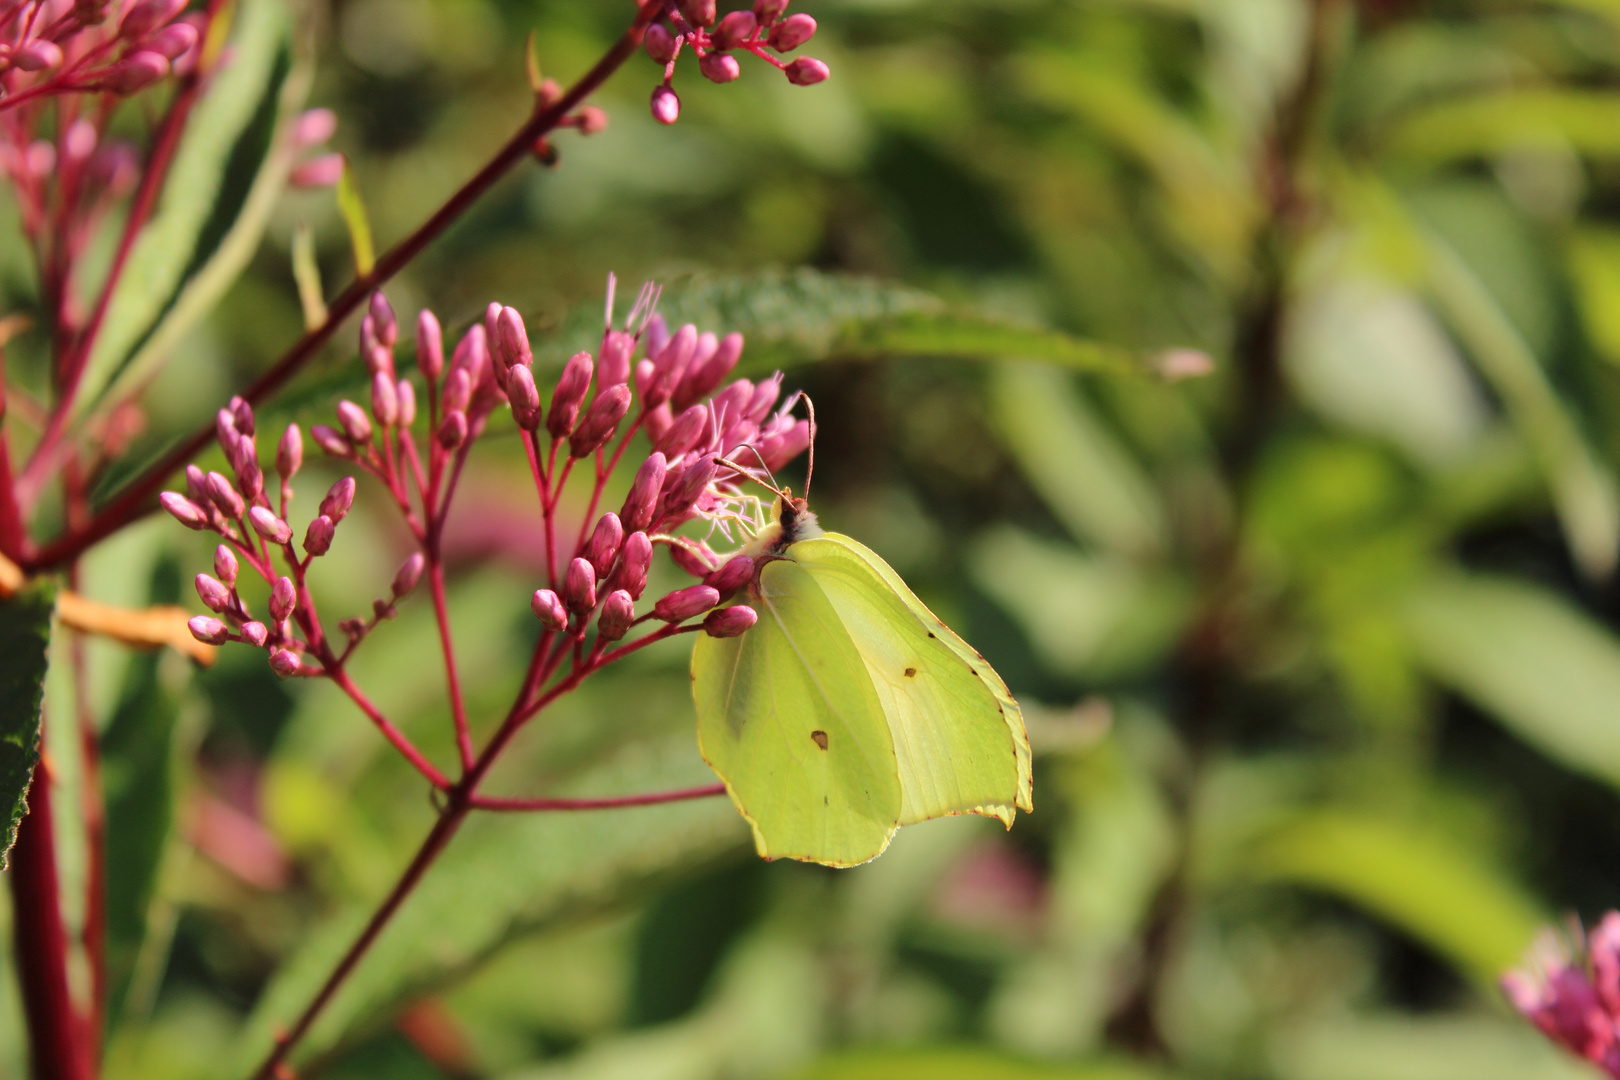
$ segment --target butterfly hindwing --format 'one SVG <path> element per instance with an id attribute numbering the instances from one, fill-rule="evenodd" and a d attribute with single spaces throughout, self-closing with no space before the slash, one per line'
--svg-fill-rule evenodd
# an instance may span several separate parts
<path id="1" fill-rule="evenodd" d="M 767 563 L 751 601 L 760 616 L 755 626 L 739 637 L 719 640 L 700 635 L 694 647 L 692 670 L 701 751 L 751 825 L 759 853 L 766 858 L 790 858 L 847 866 L 867 861 L 882 852 L 899 823 L 903 799 L 889 725 L 865 663 L 831 602 L 809 572 L 789 559 Z"/>

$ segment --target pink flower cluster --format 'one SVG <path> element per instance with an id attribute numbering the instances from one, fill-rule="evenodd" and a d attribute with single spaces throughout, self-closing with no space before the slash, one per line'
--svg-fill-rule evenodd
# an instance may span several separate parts
<path id="1" fill-rule="evenodd" d="M 65 93 L 99 92 L 128 95 L 194 63 L 206 17 L 200 14 L 179 18 L 187 0 L 140 0 L 119 4 L 111 0 L 0 0 L 0 111 L 27 100 Z"/>
<path id="2" fill-rule="evenodd" d="M 1620 912 L 1610 911 L 1590 934 L 1583 934 L 1578 924 L 1565 936 L 1547 929 L 1537 940 L 1523 968 L 1504 975 L 1502 985 L 1512 1004 L 1554 1042 L 1605 1070 L 1610 1077 L 1620 1078 Z"/>
<path id="3" fill-rule="evenodd" d="M 699 73 L 714 83 L 728 83 L 740 77 L 741 69 L 735 54 L 746 51 L 784 72 L 789 81 L 798 86 L 810 86 L 828 79 L 829 67 L 822 61 L 808 56 L 786 61 L 774 55 L 792 52 L 808 41 L 818 29 L 814 17 L 804 13 L 785 15 L 789 0 L 755 0 L 752 9 L 735 10 L 719 18 L 715 0 L 682 0 L 665 6 L 668 25 L 657 21 L 647 28 L 643 43 L 651 59 L 664 66 L 664 80 L 652 93 L 650 106 L 653 117 L 660 123 L 673 124 L 678 119 L 681 103 L 671 84 L 682 47 L 689 47 L 698 58 Z"/>

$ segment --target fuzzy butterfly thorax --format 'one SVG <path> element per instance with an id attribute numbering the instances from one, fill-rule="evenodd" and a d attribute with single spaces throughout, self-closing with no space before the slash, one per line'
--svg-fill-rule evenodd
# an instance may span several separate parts
<path id="1" fill-rule="evenodd" d="M 819 537 L 824 534 L 814 513 L 808 509 L 807 499 L 793 497 L 790 489 L 784 489 L 773 504 L 771 522 L 763 527 L 742 547 L 742 553 L 758 560 L 764 557 L 781 557 L 791 545 L 800 541 Z"/>

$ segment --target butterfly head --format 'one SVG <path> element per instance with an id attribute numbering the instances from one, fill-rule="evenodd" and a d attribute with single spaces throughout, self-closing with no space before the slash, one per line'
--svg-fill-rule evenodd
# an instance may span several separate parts
<path id="1" fill-rule="evenodd" d="M 755 558 L 775 556 L 780 557 L 793 543 L 823 535 L 815 514 L 809 509 L 806 498 L 793 496 L 790 488 L 783 488 L 777 495 L 773 503 L 771 521 L 759 530 L 743 548 L 743 552 Z"/>

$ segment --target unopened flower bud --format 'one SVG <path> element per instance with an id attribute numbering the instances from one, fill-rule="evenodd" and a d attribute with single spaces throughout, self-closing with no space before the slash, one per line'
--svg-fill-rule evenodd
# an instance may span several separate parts
<path id="1" fill-rule="evenodd" d="M 109 89 L 118 94 L 131 94 L 161 79 L 170 73 L 171 67 L 168 58 L 157 52 L 143 48 L 106 70 L 100 81 Z"/>
<path id="2" fill-rule="evenodd" d="M 312 426 L 311 436 L 315 443 L 327 454 L 336 457 L 351 457 L 353 452 L 352 445 L 345 436 L 330 426 L 317 424 Z"/>
<path id="3" fill-rule="evenodd" d="M 207 485 L 209 497 L 225 516 L 232 519 L 240 518 L 245 510 L 245 502 L 225 476 L 217 472 L 210 472 L 207 476 Z"/>
<path id="4" fill-rule="evenodd" d="M 436 438 L 440 446 L 447 451 L 452 451 L 460 447 L 468 436 L 468 421 L 464 412 L 448 412 L 442 421 L 436 434 Z"/>
<path id="5" fill-rule="evenodd" d="M 650 527 L 667 472 L 666 458 L 662 453 L 654 452 L 639 467 L 619 515 L 624 528 L 632 532 L 643 531 Z"/>
<path id="6" fill-rule="evenodd" d="M 660 85 L 653 90 L 650 102 L 650 110 L 655 121 L 667 125 L 675 123 L 679 117 L 680 101 L 675 92 L 668 85 Z"/>
<path id="7" fill-rule="evenodd" d="M 290 577 L 282 576 L 277 579 L 272 587 L 268 608 L 273 621 L 279 622 L 290 617 L 296 606 L 296 588 Z"/>
<path id="8" fill-rule="evenodd" d="M 388 373 L 379 371 L 373 376 L 371 401 L 373 414 L 379 424 L 386 428 L 394 425 L 398 418 L 398 403 L 395 383 Z"/>
<path id="9" fill-rule="evenodd" d="M 205 606 L 216 612 L 223 612 L 231 602 L 230 589 L 222 582 L 207 574 L 200 573 L 195 576 L 195 587 L 199 597 Z"/>
<path id="10" fill-rule="evenodd" d="M 753 10 L 757 20 L 760 24 L 767 25 L 772 24 L 782 16 L 788 6 L 788 0 L 755 0 Z"/>
<path id="11" fill-rule="evenodd" d="M 721 19 L 712 34 L 712 38 L 715 48 L 722 50 L 733 49 L 747 42 L 757 30 L 757 20 L 753 12 L 745 9 L 730 12 Z"/>
<path id="12" fill-rule="evenodd" d="M 753 576 L 755 563 L 752 557 L 745 555 L 736 555 L 705 579 L 705 583 L 716 589 L 723 596 L 727 596 L 749 582 Z"/>
<path id="13" fill-rule="evenodd" d="M 246 436 L 253 436 L 256 432 L 255 414 L 250 403 L 238 396 L 232 398 L 229 404 L 235 428 L 239 435 Z"/>
<path id="14" fill-rule="evenodd" d="M 520 314 L 512 307 L 503 307 L 496 320 L 495 353 L 501 370 L 517 365 L 532 366 L 533 357 L 523 320 Z"/>
<path id="15" fill-rule="evenodd" d="M 668 479 L 658 518 L 674 518 L 683 515 L 692 507 L 718 471 L 714 454 L 707 454 L 691 461 Z"/>
<path id="16" fill-rule="evenodd" d="M 647 406 L 654 407 L 668 401 L 680 381 L 695 350 L 698 336 L 695 326 L 685 323 L 653 358 L 654 371 L 652 378 L 643 392 L 644 401 Z"/>
<path id="17" fill-rule="evenodd" d="M 587 559 L 576 557 L 570 563 L 565 575 L 564 590 L 569 608 L 577 613 L 586 613 L 596 606 L 596 578 L 594 569 Z"/>
<path id="18" fill-rule="evenodd" d="M 585 556 L 592 565 L 599 579 L 605 577 L 612 566 L 624 537 L 624 530 L 619 517 L 611 512 L 606 512 L 599 519 L 586 546 Z"/>
<path id="19" fill-rule="evenodd" d="M 757 622 L 758 616 L 754 609 L 745 604 L 737 604 L 710 613 L 704 620 L 703 625 L 704 632 L 713 638 L 726 638 L 738 636 L 745 632 Z"/>
<path id="20" fill-rule="evenodd" d="M 754 393 L 754 385 L 749 379 L 737 379 L 728 385 L 714 397 L 712 403 L 724 426 L 728 429 L 744 416 Z"/>
<path id="21" fill-rule="evenodd" d="M 209 524 L 209 514 L 194 502 L 177 492 L 165 491 L 160 496 L 160 506 L 184 526 L 193 530 L 201 530 Z"/>
<path id="22" fill-rule="evenodd" d="M 221 447 L 225 452 L 228 459 L 233 457 L 241 434 L 237 429 L 233 408 L 227 407 L 219 409 L 216 413 L 216 437 Z"/>
<path id="23" fill-rule="evenodd" d="M 268 630 L 263 623 L 256 621 L 249 621 L 242 625 L 240 633 L 246 642 L 256 647 L 263 647 L 268 639 Z"/>
<path id="24" fill-rule="evenodd" d="M 809 57 L 800 57 L 789 64 L 784 71 L 789 81 L 797 86 L 810 86 L 826 80 L 830 74 L 829 68 L 823 61 Z"/>
<path id="25" fill-rule="evenodd" d="M 482 325 L 484 333 L 486 349 L 494 349 L 498 340 L 498 324 L 500 316 L 505 306 L 492 300 L 487 306 Z"/>
<path id="26" fill-rule="evenodd" d="M 669 546 L 671 559 L 683 572 L 700 579 L 705 579 L 716 570 L 717 559 L 703 541 L 687 541 L 679 543 L 674 543 Z"/>
<path id="27" fill-rule="evenodd" d="M 781 468 L 806 450 L 810 442 L 809 422 L 801 419 L 786 431 L 761 441 L 759 448 L 760 459 L 766 469 L 773 472 Z"/>
<path id="28" fill-rule="evenodd" d="M 228 640 L 229 632 L 225 623 L 219 619 L 208 616 L 197 616 L 188 620 L 188 628 L 193 637 L 200 642 L 211 645 L 221 645 Z"/>
<path id="29" fill-rule="evenodd" d="M 401 428 L 408 428 L 413 424 L 416 414 L 416 401 L 413 384 L 405 379 L 400 379 L 396 386 L 396 395 L 398 407 L 397 422 Z"/>
<path id="30" fill-rule="evenodd" d="M 213 558 L 213 563 L 216 577 L 228 588 L 234 587 L 239 573 L 239 565 L 235 555 L 228 546 L 222 544 L 217 546 Z"/>
<path id="31" fill-rule="evenodd" d="M 582 351 L 573 355 L 565 365 L 556 385 L 547 420 L 547 430 L 556 438 L 563 438 L 572 432 L 589 387 L 593 372 L 593 362 L 590 354 Z"/>
<path id="32" fill-rule="evenodd" d="M 137 40 L 174 19 L 186 7 L 186 0 L 142 0 L 128 8 L 119 26 L 119 35 L 129 40 Z"/>
<path id="33" fill-rule="evenodd" d="M 370 441 L 372 434 L 372 427 L 370 419 L 359 405 L 345 399 L 339 402 L 336 410 L 338 418 L 345 432 L 355 445 L 364 445 Z"/>
<path id="34" fill-rule="evenodd" d="M 744 414 L 746 418 L 756 424 L 762 424 L 768 416 L 771 408 L 779 397 L 782 378 L 781 373 L 777 372 L 770 378 L 758 384 L 755 388 Z"/>
<path id="35" fill-rule="evenodd" d="M 707 397 L 717 388 L 737 365 L 744 345 L 743 335 L 733 332 L 720 339 L 712 353 L 700 363 L 695 356 L 673 400 L 677 407 L 684 407 Z"/>
<path id="36" fill-rule="evenodd" d="M 54 69 L 60 65 L 63 59 L 62 49 L 53 42 L 42 38 L 36 38 L 19 48 L 12 56 L 12 63 L 21 70 L 32 72 Z"/>
<path id="37" fill-rule="evenodd" d="M 445 380 L 444 405 L 447 412 L 465 412 L 470 404 L 471 394 L 471 380 L 470 373 L 462 367 L 454 367 Z"/>
<path id="38" fill-rule="evenodd" d="M 237 469 L 238 486 L 245 499 L 251 501 L 255 500 L 264 492 L 262 472 L 254 457 L 243 455 Z"/>
<path id="39" fill-rule="evenodd" d="M 416 339 L 418 366 L 430 385 L 438 380 L 444 367 L 443 338 L 441 326 L 433 312 L 424 308 L 418 315 Z"/>
<path id="40" fill-rule="evenodd" d="M 699 69 L 701 74 L 710 81 L 719 84 L 725 84 L 740 77 L 741 69 L 737 59 L 729 53 L 711 52 L 699 59 Z"/>
<path id="41" fill-rule="evenodd" d="M 335 187 L 341 181 L 347 162 L 341 153 L 330 153 L 314 157 L 295 166 L 288 174 L 288 184 L 296 189 L 319 190 Z"/>
<path id="42" fill-rule="evenodd" d="M 235 468 L 240 468 L 247 463 L 257 464 L 257 451 L 255 438 L 249 434 L 243 434 L 238 437 L 234 450 L 226 455 Z"/>
<path id="43" fill-rule="evenodd" d="M 399 599 L 408 596 L 418 584 L 425 567 L 425 557 L 420 551 L 409 556 L 399 568 L 393 579 L 391 588 L 394 598 Z"/>
<path id="44" fill-rule="evenodd" d="M 719 601 L 720 595 L 713 587 L 706 585 L 694 585 L 668 594 L 660 599 L 654 606 L 653 614 L 655 618 L 672 623 L 681 622 L 714 607 Z"/>
<path id="45" fill-rule="evenodd" d="M 635 339 L 626 331 L 610 330 L 605 333 L 598 360 L 598 385 L 602 388 L 628 383 L 631 369 L 631 359 L 635 346 Z"/>
<path id="46" fill-rule="evenodd" d="M 694 449 L 699 443 L 709 419 L 708 409 L 702 405 L 693 405 L 682 411 L 658 441 L 658 449 L 670 460 L 678 458 Z"/>
<path id="47" fill-rule="evenodd" d="M 613 584 L 629 593 L 632 598 L 639 598 L 645 588 L 652 555 L 652 543 L 645 532 L 638 531 L 630 534 L 621 545 L 619 564 L 614 573 Z"/>
<path id="48" fill-rule="evenodd" d="M 679 0 L 678 7 L 687 20 L 695 26 L 702 27 L 707 27 L 713 24 L 717 13 L 716 0 Z"/>
<path id="49" fill-rule="evenodd" d="M 647 28 L 644 37 L 644 46 L 649 56 L 659 65 L 666 65 L 676 57 L 678 41 L 670 31 L 660 24 L 655 24 Z"/>
<path id="50" fill-rule="evenodd" d="M 276 458 L 277 471 L 283 483 L 290 482 L 299 470 L 303 459 L 303 445 L 301 429 L 296 423 L 288 426 L 278 444 Z"/>
<path id="51" fill-rule="evenodd" d="M 398 334 L 397 321 L 393 308 L 382 291 L 378 290 L 371 294 L 368 311 L 373 323 L 373 329 L 379 343 L 388 348 L 392 348 L 397 341 Z"/>
<path id="52" fill-rule="evenodd" d="M 188 53 L 197 45 L 199 38 L 198 29 L 190 23 L 180 22 L 165 27 L 147 39 L 146 47 L 164 56 L 173 63 Z"/>
<path id="53" fill-rule="evenodd" d="M 330 519 L 334 525 L 342 521 L 352 506 L 356 491 L 356 482 L 353 477 L 344 477 L 333 484 L 319 506 L 319 514 Z"/>
<path id="54" fill-rule="evenodd" d="M 539 427 L 541 411 L 539 394 L 529 366 L 516 365 L 510 368 L 506 381 L 507 394 L 515 421 L 524 431 L 534 431 Z"/>
<path id="55" fill-rule="evenodd" d="M 576 127 L 581 135 L 588 136 L 599 134 L 607 129 L 608 123 L 608 114 L 604 109 L 593 105 L 585 105 L 576 114 L 577 120 Z"/>
<path id="56" fill-rule="evenodd" d="M 376 344 L 364 351 L 363 356 L 368 372 L 373 375 L 382 374 L 392 378 L 395 370 L 392 349 L 380 344 Z"/>
<path id="57" fill-rule="evenodd" d="M 337 116 L 330 108 L 314 108 L 305 111 L 298 116 L 291 129 L 290 138 L 293 145 L 300 149 L 306 149 L 323 144 L 333 136 L 337 127 Z"/>
<path id="58" fill-rule="evenodd" d="M 566 627 L 568 616 L 562 602 L 556 593 L 550 589 L 539 589 L 531 596 L 531 608 L 545 630 L 558 631 Z"/>
<path id="59" fill-rule="evenodd" d="M 573 457 L 582 458 L 591 454 L 611 438 L 629 408 L 631 395 L 627 386 L 619 385 L 604 390 L 598 393 L 570 438 L 570 452 Z"/>
<path id="60" fill-rule="evenodd" d="M 610 593 L 604 602 L 598 621 L 598 632 L 603 641 L 617 641 L 624 637 L 635 618 L 633 599 L 628 592 L 622 589 L 617 589 Z"/>
<path id="61" fill-rule="evenodd" d="M 304 550 L 311 556 L 320 556 L 329 551 L 335 532 L 335 524 L 331 518 L 323 514 L 315 517 L 308 526 L 303 543 Z"/>
<path id="62" fill-rule="evenodd" d="M 296 653 L 288 649 L 278 649 L 271 654 L 269 661 L 271 669 L 278 675 L 285 678 L 297 674 L 300 668 L 300 662 Z"/>
<path id="63" fill-rule="evenodd" d="M 286 544 L 291 538 L 291 528 L 268 508 L 256 506 L 249 510 L 248 519 L 254 530 L 268 541 L 275 544 Z"/>
<path id="64" fill-rule="evenodd" d="M 773 28 L 768 40 L 770 47 L 780 52 L 788 52 L 797 48 L 813 37 L 817 29 L 816 20 L 808 14 L 798 13 L 789 17 Z"/>

